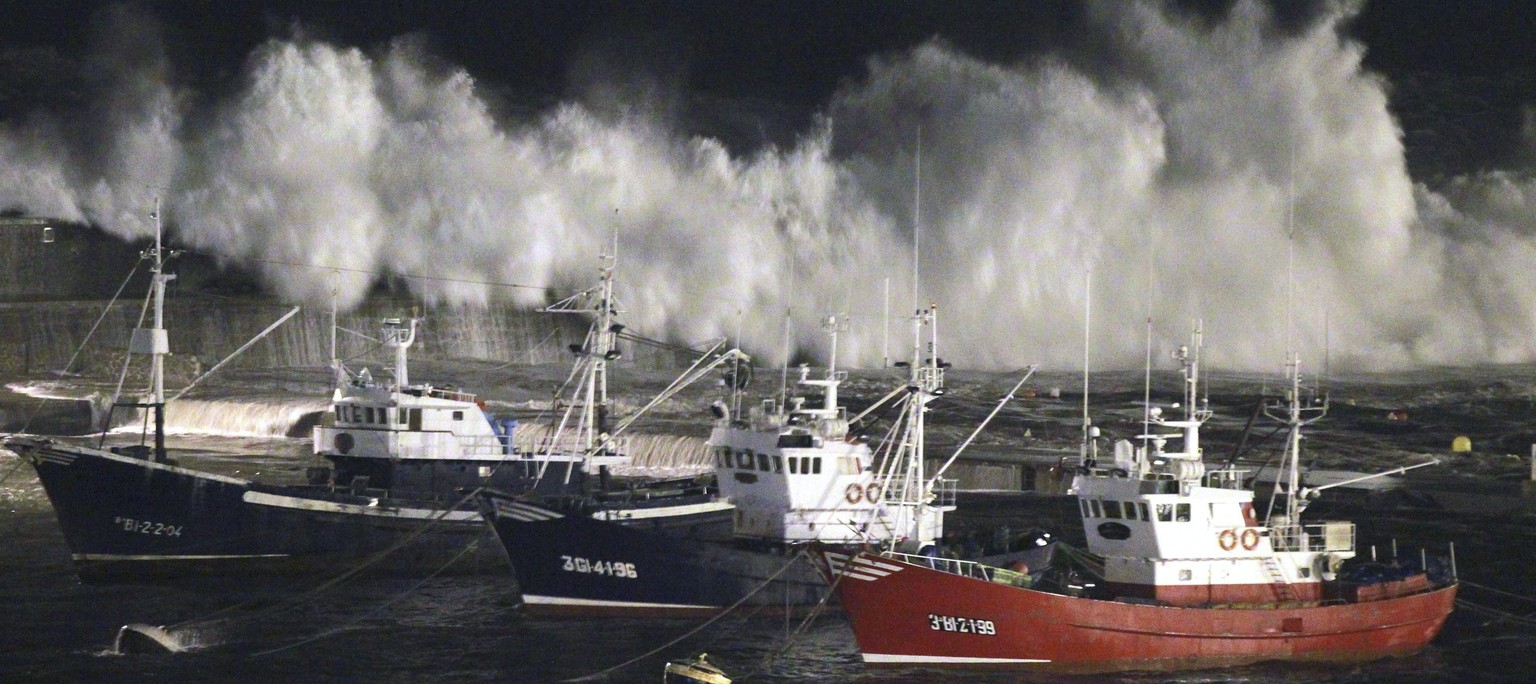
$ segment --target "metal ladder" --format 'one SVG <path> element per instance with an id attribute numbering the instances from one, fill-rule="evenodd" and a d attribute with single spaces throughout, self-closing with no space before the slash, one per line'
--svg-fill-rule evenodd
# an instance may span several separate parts
<path id="1" fill-rule="evenodd" d="M 1269 577 L 1277 595 L 1281 602 L 1288 602 L 1295 601 L 1296 597 L 1290 585 L 1274 556 L 1270 555 L 1264 555 L 1261 560 L 1266 572 Z"/>

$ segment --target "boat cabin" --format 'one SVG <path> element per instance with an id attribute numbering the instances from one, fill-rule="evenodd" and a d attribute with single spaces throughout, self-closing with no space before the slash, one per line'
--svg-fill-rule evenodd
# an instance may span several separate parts
<path id="1" fill-rule="evenodd" d="M 1345 521 L 1300 525 L 1296 515 L 1274 514 L 1261 521 L 1256 514 L 1253 491 L 1242 486 L 1246 472 L 1238 469 L 1206 470 L 1198 432 L 1212 412 L 1196 407 L 1197 362 L 1182 348 L 1187 387 L 1182 420 L 1167 420 L 1158 408 L 1150 408 L 1142 447 L 1121 439 L 1114 445 L 1112 462 L 1103 465 L 1095 458 L 1086 458 L 1073 482 L 1089 551 L 1103 558 L 1106 589 L 1118 596 L 1182 606 L 1313 601 L 1323 599 L 1325 581 L 1332 580 L 1343 561 L 1354 556 L 1354 524 Z M 1182 441 L 1181 451 L 1168 450 L 1169 439 Z M 1155 432 L 1168 427 L 1175 432 Z"/>
<path id="2" fill-rule="evenodd" d="M 314 452 L 335 464 L 335 484 L 361 490 L 372 488 L 447 494 L 478 486 L 492 486 L 513 490 L 562 491 L 582 484 L 584 453 L 567 450 L 517 450 L 515 441 L 517 421 L 492 417 L 475 395 L 454 388 L 410 383 L 406 352 L 415 340 L 417 320 L 387 319 L 383 327 L 383 342 L 395 350 L 394 379 L 390 382 L 376 382 L 366 368 L 353 375 L 342 369 L 330 411 L 314 429 Z"/>

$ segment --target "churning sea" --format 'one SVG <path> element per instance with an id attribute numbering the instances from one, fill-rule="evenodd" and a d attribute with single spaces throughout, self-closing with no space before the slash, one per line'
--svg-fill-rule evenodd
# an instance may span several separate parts
<path id="1" fill-rule="evenodd" d="M 1274 664 L 1177 674 L 1141 673 L 1079 677 L 1010 673 L 969 673 L 928 669 L 868 669 L 859 660 L 852 632 L 836 610 L 821 612 L 812 619 L 744 613 L 726 615 L 706 625 L 703 620 L 533 618 L 522 612 L 509 568 L 488 568 L 480 574 L 407 579 L 360 576 L 332 586 L 325 577 L 235 578 L 166 584 L 92 586 L 78 582 L 45 493 L 28 465 L 9 452 L 0 454 L 0 682 L 459 682 L 660 681 L 665 662 L 704 653 L 739 682 L 1346 682 L 1536 682 L 1536 639 L 1521 619 L 1490 617 L 1489 611 L 1459 608 L 1435 643 L 1417 656 L 1359 665 Z M 1448 512 L 1353 510 L 1362 546 L 1441 549 L 1454 541 L 1466 604 L 1520 616 L 1536 613 L 1536 603 L 1520 597 L 1536 593 L 1536 538 L 1530 514 L 1498 516 Z M 305 439 L 201 434 L 173 438 L 183 464 L 245 475 L 295 474 L 301 468 L 309 446 Z M 118 628 L 129 623 L 164 625 L 192 648 L 178 654 L 116 655 L 111 648 Z"/>

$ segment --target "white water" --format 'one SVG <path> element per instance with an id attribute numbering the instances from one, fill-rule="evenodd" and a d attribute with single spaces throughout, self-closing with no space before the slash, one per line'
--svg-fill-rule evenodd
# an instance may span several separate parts
<path id="1" fill-rule="evenodd" d="M 306 415 L 327 410 L 330 403 L 321 400 L 286 399 L 268 398 L 245 400 L 212 400 L 182 399 L 167 404 L 166 429 L 167 433 L 260 437 L 285 437 Z M 138 432 L 142 425 L 133 424 L 115 427 L 113 432 Z"/>
<path id="2" fill-rule="evenodd" d="M 1073 367 L 1078 361 L 1083 270 L 1095 272 L 1095 364 L 1138 367 L 1146 317 L 1156 318 L 1156 340 L 1180 340 L 1190 318 L 1204 317 L 1212 367 L 1276 368 L 1285 348 L 1287 215 L 1295 209 L 1296 348 L 1318 360 L 1328 337 L 1334 368 L 1536 361 L 1536 235 L 1536 182 L 1515 170 L 1465 176 L 1433 190 L 1408 177 L 1397 123 L 1386 108 L 1388 83 L 1361 68 L 1362 46 L 1340 37 L 1354 5 L 1338 2 L 1302 31 L 1281 30 L 1258 0 L 1240 0 L 1225 17 L 1208 25 L 1150 4 L 1093 4 L 1081 28 L 1102 53 L 987 64 L 938 42 L 879 57 L 821 108 L 825 117 L 791 146 L 734 155 L 717 141 L 688 135 L 640 104 L 616 116 L 570 100 L 523 121 L 496 118 L 473 77 L 434 58 L 422 41 L 402 39 L 372 50 L 311 39 L 274 38 L 251 54 L 241 82 L 212 101 L 181 83 L 154 22 L 125 11 L 92 48 L 95 64 L 109 65 L 84 123 L 37 117 L 0 132 L 0 206 L 99 224 L 124 236 L 148 233 L 146 186 L 164 188 L 178 240 L 260 272 L 279 297 L 316 303 L 329 301 L 330 271 L 276 265 L 284 261 L 435 278 L 407 280 L 412 291 L 431 304 L 538 303 L 544 292 L 482 284 L 515 283 L 566 290 L 590 285 L 595 257 L 620 227 L 621 289 L 634 328 L 687 341 L 743 332 L 762 358 L 775 358 L 793 272 L 798 345 L 817 350 L 824 340 L 810 320 L 847 308 L 857 327 L 840 341 L 845 364 L 878 362 L 884 281 L 890 277 L 897 313 L 932 300 L 941 304 L 946 358 L 969 367 L 1015 367 L 1031 361 Z M 910 294 L 913 139 L 923 132 L 922 293 Z M 349 270 L 340 279 L 345 303 L 360 302 L 372 277 Z"/>
<path id="3" fill-rule="evenodd" d="M 285 437 L 306 415 L 330 409 L 328 400 L 287 397 L 244 397 L 228 399 L 181 399 L 167 403 L 165 428 L 168 433 L 188 435 L 208 435 L 238 437 Z M 62 381 L 58 382 L 20 382 L 7 384 L 6 388 L 17 393 L 45 400 L 86 401 L 92 406 L 92 423 L 98 427 L 102 425 L 113 401 L 109 395 L 82 385 Z M 136 409 L 119 408 L 114 412 L 112 433 L 134 433 L 143 430 L 144 413 Z"/>

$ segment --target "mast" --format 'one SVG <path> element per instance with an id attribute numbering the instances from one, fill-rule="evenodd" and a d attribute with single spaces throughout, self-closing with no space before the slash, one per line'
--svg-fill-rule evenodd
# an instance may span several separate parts
<path id="1" fill-rule="evenodd" d="M 909 488 L 916 488 L 906 496 L 913 504 L 913 533 L 922 536 L 925 529 L 925 518 L 934 483 L 928 483 L 925 474 L 925 441 L 926 405 L 943 393 L 943 372 L 946 365 L 941 362 L 937 353 L 937 304 L 930 304 L 929 309 L 917 311 L 914 317 L 914 354 L 908 408 L 908 427 L 903 451 L 908 459 L 905 465 Z M 925 357 L 921 331 L 924 325 L 931 326 Z M 919 537 L 916 541 L 919 549 L 933 540 Z"/>
<path id="2" fill-rule="evenodd" d="M 1301 428 L 1323 417 L 1328 409 L 1327 396 L 1310 406 L 1304 405 L 1301 396 L 1301 375 L 1299 353 L 1291 352 L 1286 361 L 1289 385 L 1284 404 L 1274 402 L 1266 404 L 1265 413 L 1271 418 L 1286 424 L 1289 429 L 1282 464 L 1285 469 L 1286 495 L 1285 520 L 1274 520 L 1269 524 L 1273 527 L 1283 524 L 1295 525 L 1308 504 L 1301 486 L 1301 473 L 1299 465 L 1302 436 Z"/>
<path id="3" fill-rule="evenodd" d="M 781 368 L 781 385 L 778 400 L 778 410 L 780 414 L 786 413 L 789 401 L 788 390 L 788 370 L 790 362 L 791 350 L 793 289 L 795 281 L 795 262 L 792 258 L 790 262 L 789 292 L 785 299 L 784 335 L 782 352 L 783 360 Z M 739 411 L 739 393 L 734 393 L 737 409 Z M 737 370 L 739 373 L 739 362 Z"/>
<path id="4" fill-rule="evenodd" d="M 617 349 L 613 319 L 615 312 L 613 301 L 613 272 L 617 259 L 615 243 L 615 255 L 606 258 L 601 274 L 600 324 L 592 352 L 592 363 L 586 387 L 587 405 L 585 409 L 587 428 L 582 450 L 590 450 L 596 439 L 596 433 L 606 431 L 606 411 L 608 399 L 606 367 L 612 353 L 616 353 Z"/>
<path id="5" fill-rule="evenodd" d="M 823 328 L 829 336 L 830 351 L 829 362 L 822 380 L 810 380 L 808 367 L 802 366 L 799 384 L 822 387 L 824 400 L 821 409 L 801 409 L 800 413 L 813 416 L 823 421 L 838 420 L 840 412 L 838 387 L 847 374 L 837 370 L 837 350 L 839 333 L 849 330 L 848 322 L 835 316 L 828 316 L 823 322 Z M 829 438 L 841 438 L 846 432 L 845 428 L 825 423 L 822 428 L 830 434 L 823 435 Z"/>
<path id="6" fill-rule="evenodd" d="M 914 171 L 914 203 L 913 226 L 912 304 L 917 306 L 920 299 L 920 239 L 921 217 L 921 154 L 922 148 L 921 125 L 917 129 Z"/>
<path id="7" fill-rule="evenodd" d="M 168 336 L 164 327 L 164 303 L 166 283 L 175 276 L 164 274 L 164 260 L 162 239 L 161 200 L 157 195 L 153 216 L 155 227 L 154 263 L 152 268 L 154 295 L 154 325 L 150 332 L 153 339 L 152 357 L 152 401 L 155 413 L 155 461 L 162 463 L 166 461 L 164 433 L 164 413 L 165 409 L 164 356 L 168 351 Z"/>
<path id="8" fill-rule="evenodd" d="M 1085 275 L 1085 306 L 1083 352 L 1083 388 L 1082 411 L 1083 434 L 1080 458 L 1080 462 L 1087 463 L 1090 459 L 1090 447 L 1092 440 L 1092 428 L 1089 413 L 1089 384 L 1091 321 L 1091 271 Z"/>
<path id="9" fill-rule="evenodd" d="M 606 432 L 608 392 L 607 387 L 607 363 L 621 357 L 617 344 L 618 335 L 625 327 L 615 321 L 616 317 L 623 312 L 613 293 L 613 282 L 617 255 L 602 254 L 600 258 L 600 283 L 595 287 L 574 295 L 542 309 L 546 313 L 579 313 L 592 315 L 592 323 L 582 345 L 572 345 L 571 349 L 578 357 L 577 373 L 581 378 L 582 384 L 575 393 L 580 405 L 577 445 L 589 459 L 596 447 L 600 446 L 599 434 Z"/>
<path id="10" fill-rule="evenodd" d="M 153 459 L 160 463 L 166 462 L 164 427 L 165 389 L 163 356 L 169 352 L 168 337 L 164 325 L 164 304 L 166 283 L 176 277 L 165 272 L 166 262 L 178 253 L 167 253 L 163 247 L 160 197 L 156 197 L 154 210 L 150 217 L 154 220 L 154 247 L 140 256 L 151 259 L 151 284 L 154 314 L 152 328 L 134 328 L 130 341 L 129 354 L 146 354 L 151 356 L 151 380 L 149 401 L 131 404 L 136 407 L 152 409 L 155 417 Z"/>
<path id="11" fill-rule="evenodd" d="M 890 368 L 889 326 L 890 324 L 890 279 L 888 275 L 884 282 L 884 302 L 882 320 L 882 368 Z"/>
<path id="12" fill-rule="evenodd" d="M 1146 321 L 1145 340 L 1144 381 L 1143 414 L 1143 449 L 1148 446 L 1150 438 L 1152 418 L 1150 396 L 1150 380 L 1152 361 L 1152 330 L 1153 322 L 1150 314 Z"/>
<path id="13" fill-rule="evenodd" d="M 399 319 L 385 319 L 382 332 L 385 344 L 394 349 L 394 364 L 395 392 L 404 392 L 409 385 L 408 364 L 408 349 L 414 342 L 417 329 L 417 319 L 411 318 L 408 322 L 404 322 Z"/>
<path id="14" fill-rule="evenodd" d="M 339 271 L 333 270 L 331 276 L 332 293 L 330 311 L 330 331 L 329 335 L 330 349 L 330 362 L 334 377 L 334 381 L 337 388 L 341 387 L 344 379 L 341 362 L 338 355 L 337 346 L 338 321 L 339 277 Z"/>

